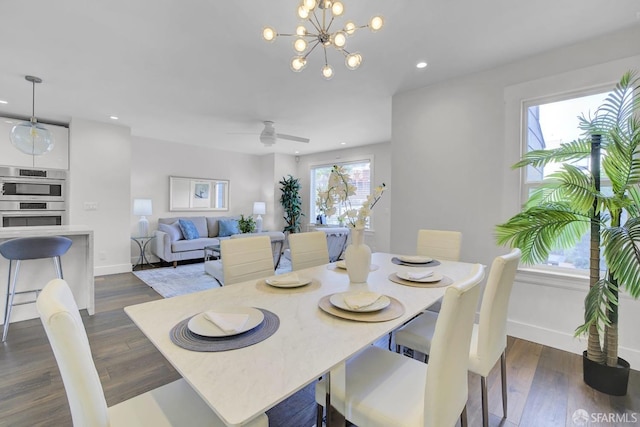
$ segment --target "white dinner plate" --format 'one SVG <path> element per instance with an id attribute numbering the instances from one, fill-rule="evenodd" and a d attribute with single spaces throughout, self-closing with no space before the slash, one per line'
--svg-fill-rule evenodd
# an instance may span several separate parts
<path id="1" fill-rule="evenodd" d="M 231 307 L 227 308 L 217 308 L 212 311 L 219 313 L 228 313 L 247 314 L 250 316 L 242 329 L 238 331 L 226 332 L 221 329 L 212 322 L 208 320 L 204 317 L 204 313 L 200 313 L 192 317 L 187 324 L 189 330 L 198 335 L 209 337 L 223 337 L 235 335 L 248 331 L 256 327 L 262 323 L 264 319 L 264 314 L 258 309 L 251 307 Z"/>
<path id="2" fill-rule="evenodd" d="M 397 258 L 401 261 L 406 263 L 419 264 L 424 264 L 433 261 L 433 258 L 428 257 L 424 256 L 412 255 L 398 255 Z"/>
<path id="3" fill-rule="evenodd" d="M 345 295 L 348 295 L 352 293 L 359 293 L 356 291 L 354 292 L 346 292 L 338 293 L 331 295 L 329 300 L 332 305 L 343 310 L 354 312 L 370 312 L 377 311 L 381 310 L 385 308 L 390 304 L 391 300 L 385 295 L 381 295 L 374 303 L 358 309 L 354 309 L 347 304 L 344 299 Z"/>
<path id="4" fill-rule="evenodd" d="M 395 274 L 401 279 L 414 282 L 427 283 L 432 282 L 436 282 L 442 280 L 443 278 L 442 274 L 435 272 L 431 275 L 427 277 L 419 279 L 414 279 L 410 278 L 409 273 L 409 272 L 400 271 Z"/>
<path id="5" fill-rule="evenodd" d="M 278 283 L 277 279 L 283 279 L 276 276 L 268 278 L 264 282 L 271 286 L 281 288 L 292 288 L 304 286 L 309 284 L 313 281 L 311 278 L 307 278 L 299 277 L 297 282 L 285 283 Z"/>

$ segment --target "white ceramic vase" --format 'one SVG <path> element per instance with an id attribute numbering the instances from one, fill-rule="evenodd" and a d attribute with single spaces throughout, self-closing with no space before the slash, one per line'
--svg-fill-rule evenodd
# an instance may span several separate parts
<path id="1" fill-rule="evenodd" d="M 364 242 L 364 228 L 351 228 L 351 243 L 347 247 L 344 256 L 348 275 L 351 283 L 362 283 L 366 282 L 370 271 L 371 257 L 371 250 Z"/>

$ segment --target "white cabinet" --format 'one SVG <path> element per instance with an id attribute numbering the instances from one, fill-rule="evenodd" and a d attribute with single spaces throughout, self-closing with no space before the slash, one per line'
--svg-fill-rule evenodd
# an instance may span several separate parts
<path id="1" fill-rule="evenodd" d="M 33 156 L 25 154 L 16 148 L 11 144 L 9 135 L 13 126 L 22 121 L 16 119 L 0 117 L 0 165 L 43 168 L 64 169 L 69 170 L 69 128 L 62 126 L 46 124 L 46 127 L 51 130 L 54 138 L 54 146 L 52 151 L 40 156 Z"/>

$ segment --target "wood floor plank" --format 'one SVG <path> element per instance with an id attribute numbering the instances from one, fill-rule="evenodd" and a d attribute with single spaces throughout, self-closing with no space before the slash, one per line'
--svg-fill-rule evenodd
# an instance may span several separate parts
<path id="1" fill-rule="evenodd" d="M 556 426 L 562 426 L 566 423 L 567 406 L 570 380 L 567 371 L 569 364 L 568 353 L 553 351 L 546 347 L 542 349 L 525 408 L 519 425 L 523 427 Z"/>
<path id="2" fill-rule="evenodd" d="M 506 356 L 507 374 L 508 402 L 507 419 L 514 424 L 519 425 L 530 391 L 531 386 L 543 346 L 539 344 L 524 340 L 518 339 L 514 339 L 511 345 L 508 345 Z M 490 400 L 490 413 L 501 415 L 501 397 L 498 399 L 495 398 Z M 494 408 L 500 403 L 500 411 Z"/>

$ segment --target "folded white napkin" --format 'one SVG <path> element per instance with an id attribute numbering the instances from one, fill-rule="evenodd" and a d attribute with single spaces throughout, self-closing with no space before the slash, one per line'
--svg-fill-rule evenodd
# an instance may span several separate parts
<path id="1" fill-rule="evenodd" d="M 237 313 L 220 313 L 211 310 L 204 312 L 203 317 L 214 324 L 226 333 L 237 332 L 241 332 L 249 318 L 249 314 Z"/>
<path id="2" fill-rule="evenodd" d="M 284 274 L 269 278 L 269 283 L 275 285 L 280 285 L 295 284 L 300 283 L 300 279 L 296 273 L 286 273 L 288 274 Z"/>
<path id="3" fill-rule="evenodd" d="M 362 292 L 354 292 L 344 295 L 343 299 L 346 305 L 350 308 L 357 310 L 371 305 L 378 301 L 382 295 L 374 292 L 364 291 Z"/>
<path id="4" fill-rule="evenodd" d="M 433 271 L 429 270 L 430 271 L 412 272 L 407 272 L 407 278 L 413 280 L 420 280 L 429 277 L 433 275 Z"/>

